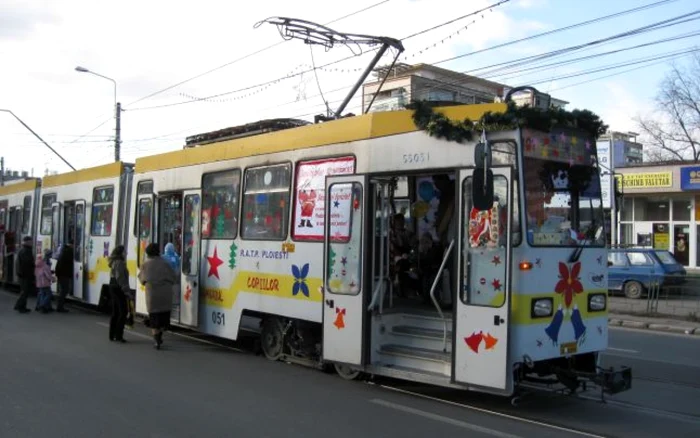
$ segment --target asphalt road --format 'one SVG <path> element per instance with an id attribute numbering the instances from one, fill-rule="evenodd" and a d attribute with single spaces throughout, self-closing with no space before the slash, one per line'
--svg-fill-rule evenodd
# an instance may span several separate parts
<path id="1" fill-rule="evenodd" d="M 344 381 L 336 376 L 294 365 L 270 362 L 249 352 L 232 349 L 228 343 L 214 345 L 182 334 L 166 334 L 164 351 L 155 351 L 144 326 L 126 333 L 127 345 L 108 342 L 106 316 L 74 308 L 67 314 L 19 314 L 11 309 L 15 296 L 0 291 L 0 437 L 188 437 L 193 436 L 292 437 L 492 437 L 659 436 L 700 436 L 700 417 L 636 408 L 625 403 L 646 403 L 646 398 L 655 399 L 636 381 L 629 400 L 604 405 L 587 399 L 534 396 L 515 409 L 507 400 L 383 379 L 372 384 Z M 640 359 L 636 356 L 650 347 L 649 359 L 661 358 L 658 347 L 684 349 L 685 337 L 647 341 L 649 334 L 614 331 L 612 344 L 626 356 L 609 358 L 631 361 L 633 367 Z M 691 366 L 695 353 L 687 353 L 680 361 L 656 362 L 647 371 L 651 373 Z M 669 391 L 698 405 L 698 392 L 682 395 L 678 385 L 669 385 Z"/>

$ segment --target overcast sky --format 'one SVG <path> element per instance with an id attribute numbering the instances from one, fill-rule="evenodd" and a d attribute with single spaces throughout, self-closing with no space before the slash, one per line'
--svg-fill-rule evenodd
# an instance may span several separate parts
<path id="1" fill-rule="evenodd" d="M 254 23 L 271 16 L 289 16 L 328 25 L 339 31 L 403 38 L 493 4 L 499 0 L 365 0 L 338 2 L 312 0 L 237 2 L 218 0 L 179 2 L 159 0 L 0 0 L 0 109 L 10 109 L 78 169 L 113 162 L 114 121 L 113 116 L 114 90 L 111 81 L 74 70 L 79 65 L 117 81 L 117 95 L 125 110 L 122 116 L 122 160 L 131 162 L 140 156 L 183 148 L 186 136 L 272 117 L 311 118 L 325 109 L 318 87 L 335 109 L 374 54 L 369 52 L 318 71 L 318 85 L 312 72 L 263 87 L 254 86 L 308 69 L 312 62 L 310 47 L 299 40 L 283 41 L 274 25 L 264 24 L 254 30 Z M 511 0 L 481 14 L 471 16 L 407 40 L 400 62 L 429 64 L 477 75 L 489 73 L 484 67 L 600 39 L 694 11 L 699 5 L 693 0 L 675 0 L 638 12 L 442 63 L 445 59 L 659 1 L 655 0 Z M 489 78 L 512 86 L 534 84 L 538 89 L 570 102 L 568 108 L 587 108 L 601 115 L 614 131 L 636 130 L 632 117 L 648 110 L 657 86 L 672 61 L 683 63 L 687 59 L 680 56 L 593 73 L 589 71 L 692 49 L 699 39 L 694 36 L 599 57 L 527 71 L 532 63 L 510 71 L 490 72 Z M 9 168 L 43 174 L 47 168 L 63 173 L 69 169 L 10 115 L 0 112 L 0 152 Z M 697 20 L 583 49 L 540 63 L 549 64 L 643 44 L 697 31 Z M 312 57 L 317 66 L 354 55 L 348 47 L 338 46 L 328 50 L 315 46 Z M 226 67 L 145 99 L 141 98 L 228 63 Z M 359 92 L 346 111 L 359 111 Z M 275 46 L 237 62 L 231 62 L 272 45 Z M 220 94 L 219 99 L 200 101 L 194 99 Z M 188 103 L 158 108 L 153 107 L 182 102 Z M 370 9 L 339 20 L 364 8 Z M 382 63 L 391 62 L 388 53 Z"/>

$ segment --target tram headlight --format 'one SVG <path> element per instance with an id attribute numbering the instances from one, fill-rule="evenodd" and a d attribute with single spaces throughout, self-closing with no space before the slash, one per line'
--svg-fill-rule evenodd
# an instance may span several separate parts
<path id="1" fill-rule="evenodd" d="M 588 311 L 602 311 L 606 309 L 607 299 L 607 294 L 590 294 L 588 301 Z"/>
<path id="2" fill-rule="evenodd" d="M 553 298 L 536 298 L 532 300 L 531 309 L 531 318 L 543 318 L 552 316 L 553 312 Z"/>

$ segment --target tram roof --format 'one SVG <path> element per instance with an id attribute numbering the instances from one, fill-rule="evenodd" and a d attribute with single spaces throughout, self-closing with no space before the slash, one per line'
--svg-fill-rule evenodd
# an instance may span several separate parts
<path id="1" fill-rule="evenodd" d="M 8 184 L 0 187 L 0 196 L 14 194 L 33 190 L 39 185 L 39 180 L 35 178 L 20 182 Z"/>
<path id="2" fill-rule="evenodd" d="M 61 174 L 55 175 L 50 175 L 43 178 L 43 188 L 62 186 L 82 182 L 121 176 L 125 164 L 120 161 L 95 167 L 82 169 Z"/>
<path id="3" fill-rule="evenodd" d="M 257 155 L 261 155 L 369 139 L 406 133 L 418 130 L 412 119 L 413 110 L 378 112 L 283 130 L 254 136 L 228 140 L 180 150 L 138 158 L 135 162 L 135 173 L 143 173 Z M 503 103 L 463 105 L 433 108 L 453 120 L 462 120 L 466 118 L 477 120 L 486 112 L 505 113 L 507 106 Z"/>

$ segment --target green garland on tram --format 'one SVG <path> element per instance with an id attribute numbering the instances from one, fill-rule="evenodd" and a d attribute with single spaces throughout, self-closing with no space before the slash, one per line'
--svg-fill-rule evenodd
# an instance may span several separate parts
<path id="1" fill-rule="evenodd" d="M 506 111 L 502 113 L 486 112 L 479 121 L 473 121 L 468 118 L 461 121 L 453 121 L 444 115 L 433 110 L 434 103 L 427 101 L 412 101 L 406 108 L 414 110 L 412 117 L 415 124 L 420 130 L 424 130 L 431 136 L 461 143 L 469 141 L 481 135 L 482 130 L 489 132 L 493 131 L 512 130 L 518 128 L 528 128 L 550 133 L 554 128 L 573 128 L 582 130 L 588 134 L 591 138 L 596 139 L 607 131 L 608 126 L 601 120 L 599 116 L 588 110 L 577 110 L 569 111 L 559 108 L 551 108 L 544 110 L 527 106 L 519 107 L 512 102 L 508 102 Z"/>

